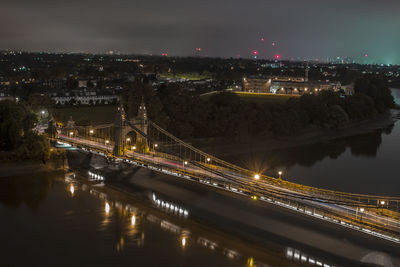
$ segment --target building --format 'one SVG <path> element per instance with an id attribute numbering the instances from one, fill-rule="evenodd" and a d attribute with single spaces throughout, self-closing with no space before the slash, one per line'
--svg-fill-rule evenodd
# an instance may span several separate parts
<path id="1" fill-rule="evenodd" d="M 115 95 L 88 95 L 86 96 L 63 96 L 51 97 L 52 100 L 54 100 L 56 105 L 64 105 L 68 104 L 81 105 L 86 105 L 111 104 L 115 104 L 119 102 L 119 96 Z"/>
<path id="2" fill-rule="evenodd" d="M 257 78 L 243 78 L 243 91 L 257 93 L 270 93 L 271 81 L 271 79 Z"/>
<path id="3" fill-rule="evenodd" d="M 305 77 L 287 76 L 279 76 L 260 78 L 262 77 L 255 77 L 243 78 L 243 91 L 249 92 L 260 93 L 287 94 L 291 94 L 295 95 L 311 93 L 317 93 L 325 90 L 338 91 L 342 88 L 340 82 L 318 81 L 309 81 L 308 76 L 308 68 L 305 68 Z"/>
<path id="4" fill-rule="evenodd" d="M 271 86 L 270 93 L 279 94 L 295 94 L 293 95 L 312 93 L 317 93 L 321 91 L 328 90 L 338 92 L 341 88 L 340 82 L 324 82 L 320 81 L 310 82 L 296 82 L 290 81 L 292 82 L 272 82 Z"/>

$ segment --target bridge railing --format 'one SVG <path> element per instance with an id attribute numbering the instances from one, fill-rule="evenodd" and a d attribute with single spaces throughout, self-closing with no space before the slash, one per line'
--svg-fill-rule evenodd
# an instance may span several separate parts
<path id="1" fill-rule="evenodd" d="M 270 191 L 278 191 L 283 195 L 289 195 L 288 191 L 297 197 L 305 197 L 319 201 L 341 203 L 348 205 L 381 209 L 383 208 L 394 211 L 398 211 L 400 207 L 400 197 L 362 194 L 342 192 L 324 189 L 298 184 L 264 175 L 261 175 L 259 180 L 255 181 L 254 176 L 255 172 L 235 165 L 220 159 L 210 154 L 204 152 L 181 140 L 148 119 L 148 129 L 147 134 L 128 121 L 124 122 L 130 127 L 139 134 L 146 138 L 149 144 L 158 144 L 157 153 L 162 157 L 168 158 L 180 162 L 188 162 L 210 173 L 223 177 L 227 180 L 245 186 L 251 186 L 259 190 Z M 113 125 L 108 124 L 101 127 L 109 127 Z M 91 138 L 89 136 L 89 140 L 96 141 Z M 395 213 L 390 216 L 398 216 Z"/>

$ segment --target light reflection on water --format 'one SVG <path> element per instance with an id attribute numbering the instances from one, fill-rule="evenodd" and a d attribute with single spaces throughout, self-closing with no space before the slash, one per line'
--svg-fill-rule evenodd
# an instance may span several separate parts
<path id="1" fill-rule="evenodd" d="M 203 236 L 193 236 L 190 230 L 175 223 L 152 214 L 140 211 L 138 208 L 128 203 L 124 203 L 117 200 L 113 200 L 104 192 L 91 188 L 88 193 L 101 199 L 104 203 L 104 216 L 105 220 L 102 225 L 106 226 L 111 220 L 112 215 L 114 212 L 114 217 L 119 218 L 122 223 L 120 236 L 116 245 L 116 250 L 119 252 L 123 250 L 125 245 L 133 245 L 137 247 L 143 247 L 145 240 L 145 235 L 143 227 L 143 223 L 147 221 L 159 226 L 160 228 L 177 236 L 182 250 L 186 250 L 192 246 L 197 245 L 210 251 L 219 253 L 231 261 L 235 261 L 241 265 L 252 266 L 270 266 L 251 256 L 246 256 L 237 250 L 230 247 L 221 246 L 216 240 L 212 240 Z M 166 200 L 162 200 L 154 193 L 148 194 L 153 205 L 178 218 L 188 218 L 188 211 Z M 300 262 L 296 257 L 288 257 L 287 251 L 294 249 L 286 248 L 285 253 L 286 258 L 295 262 Z M 80 184 L 84 187 L 87 184 Z M 77 182 L 74 187 L 78 187 Z M 233 266 L 232 262 L 228 265 Z M 332 266 L 326 264 L 323 266 Z M 66 182 L 70 181 L 67 178 Z M 288 263 L 284 265 L 290 265 Z"/>
<path id="2" fill-rule="evenodd" d="M 212 230 L 199 230 L 190 223 L 190 208 L 160 197 L 152 193 L 148 194 L 148 204 L 140 204 L 126 199 L 124 194 L 118 193 L 105 186 L 97 187 L 83 181 L 70 178 L 60 179 L 47 177 L 39 175 L 38 177 L 26 177 L 20 180 L 12 178 L 11 181 L 18 181 L 15 186 L 27 188 L 19 190 L 23 194 L 0 194 L 0 213 L 9 212 L 10 225 L 5 220 L 0 221 L 0 228 L 7 228 L 9 233 L 1 238 L 7 242 L 0 244 L 0 249 L 10 255 L 11 263 L 18 258 L 17 266 L 31 264 L 18 256 L 20 244 L 36 244 L 39 239 L 42 250 L 33 252 L 25 259 L 34 259 L 34 265 L 40 265 L 42 257 L 49 257 L 49 261 L 65 257 L 65 254 L 59 254 L 58 248 L 62 247 L 65 253 L 75 255 L 70 258 L 72 267 L 76 261 L 99 266 L 118 263 L 126 263 L 134 259 L 142 266 L 151 265 L 160 265 L 160 260 L 172 265 L 183 265 L 202 266 L 207 265 L 230 266 L 264 266 L 272 260 L 272 266 L 290 266 L 292 260 L 285 257 L 286 249 L 282 247 L 273 251 L 253 249 L 251 244 L 240 244 L 226 236 L 222 238 Z M 41 203 L 33 207 L 34 213 L 24 208 L 31 201 L 38 202 L 23 195 L 30 194 L 28 188 L 34 192 Z M 169 209 L 156 206 L 157 199 L 170 204 Z M 1 193 L 16 191 L 0 185 Z M 12 203 L 16 202 L 15 197 L 26 201 L 16 206 Z M 23 218 L 22 224 L 18 225 L 19 218 Z M 185 209 L 189 216 L 183 216 Z M 38 191 L 43 196 L 37 195 Z M 24 222 L 29 221 L 29 226 Z M 148 256 L 139 257 L 143 254 Z"/>

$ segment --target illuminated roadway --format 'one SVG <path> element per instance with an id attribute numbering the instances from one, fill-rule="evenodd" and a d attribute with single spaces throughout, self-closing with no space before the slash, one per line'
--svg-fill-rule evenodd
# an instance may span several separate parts
<path id="1" fill-rule="evenodd" d="M 182 162 L 175 160 L 162 158 L 152 154 L 143 154 L 132 151 L 127 151 L 125 158 L 118 159 L 127 161 L 131 160 L 145 164 L 141 165 L 155 170 L 162 171 L 178 176 L 186 178 L 197 177 L 202 183 L 239 194 L 245 195 L 249 193 L 241 190 L 240 184 L 233 187 L 231 179 L 239 180 L 243 186 L 257 188 L 258 195 L 250 195 L 254 199 L 258 199 L 288 208 L 302 213 L 311 216 L 334 223 L 388 240 L 400 244 L 399 236 L 400 230 L 400 220 L 395 217 L 384 216 L 372 211 L 357 207 L 325 202 L 314 199 L 309 195 L 278 186 L 262 179 L 256 180 L 252 177 L 246 176 L 242 174 L 228 169 L 222 170 L 225 176 L 222 176 L 217 173 L 193 165 L 189 162 Z M 71 138 L 64 135 L 59 135 L 59 139 L 74 144 L 79 144 L 85 147 L 89 147 L 96 150 L 111 153 L 113 149 L 113 143 L 103 144 L 83 138 L 75 137 Z M 282 201 L 273 197 L 275 194 L 287 195 L 289 200 L 291 195 L 296 195 L 296 201 Z M 321 212 L 328 209 L 329 214 Z M 265 191 L 264 195 L 259 193 Z M 160 169 L 156 166 L 162 166 Z"/>

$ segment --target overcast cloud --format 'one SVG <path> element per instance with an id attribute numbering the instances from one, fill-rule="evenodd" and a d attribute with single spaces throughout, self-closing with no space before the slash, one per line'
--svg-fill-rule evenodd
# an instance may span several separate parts
<path id="1" fill-rule="evenodd" d="M 184 1 L 147 0 L 143 1 L 129 0 L 71 0 L 67 1 L 51 0 L 1 0 L 0 9 L 0 49 L 19 49 L 33 51 L 63 51 L 102 52 L 113 50 L 125 53 L 145 53 L 160 54 L 164 51 L 170 55 L 193 55 L 196 47 L 201 47 L 204 55 L 212 56 L 233 57 L 237 56 L 250 57 L 252 51 L 257 49 L 262 57 L 271 57 L 276 53 L 280 53 L 284 59 L 302 57 L 326 59 L 326 57 L 349 56 L 362 61 L 365 53 L 369 54 L 369 61 L 400 64 L 400 0 L 281 0 L 277 1 L 265 0 L 220 0 Z M 270 44 L 274 41 L 278 44 L 274 47 Z M 259 39 L 263 37 L 264 43 Z"/>

